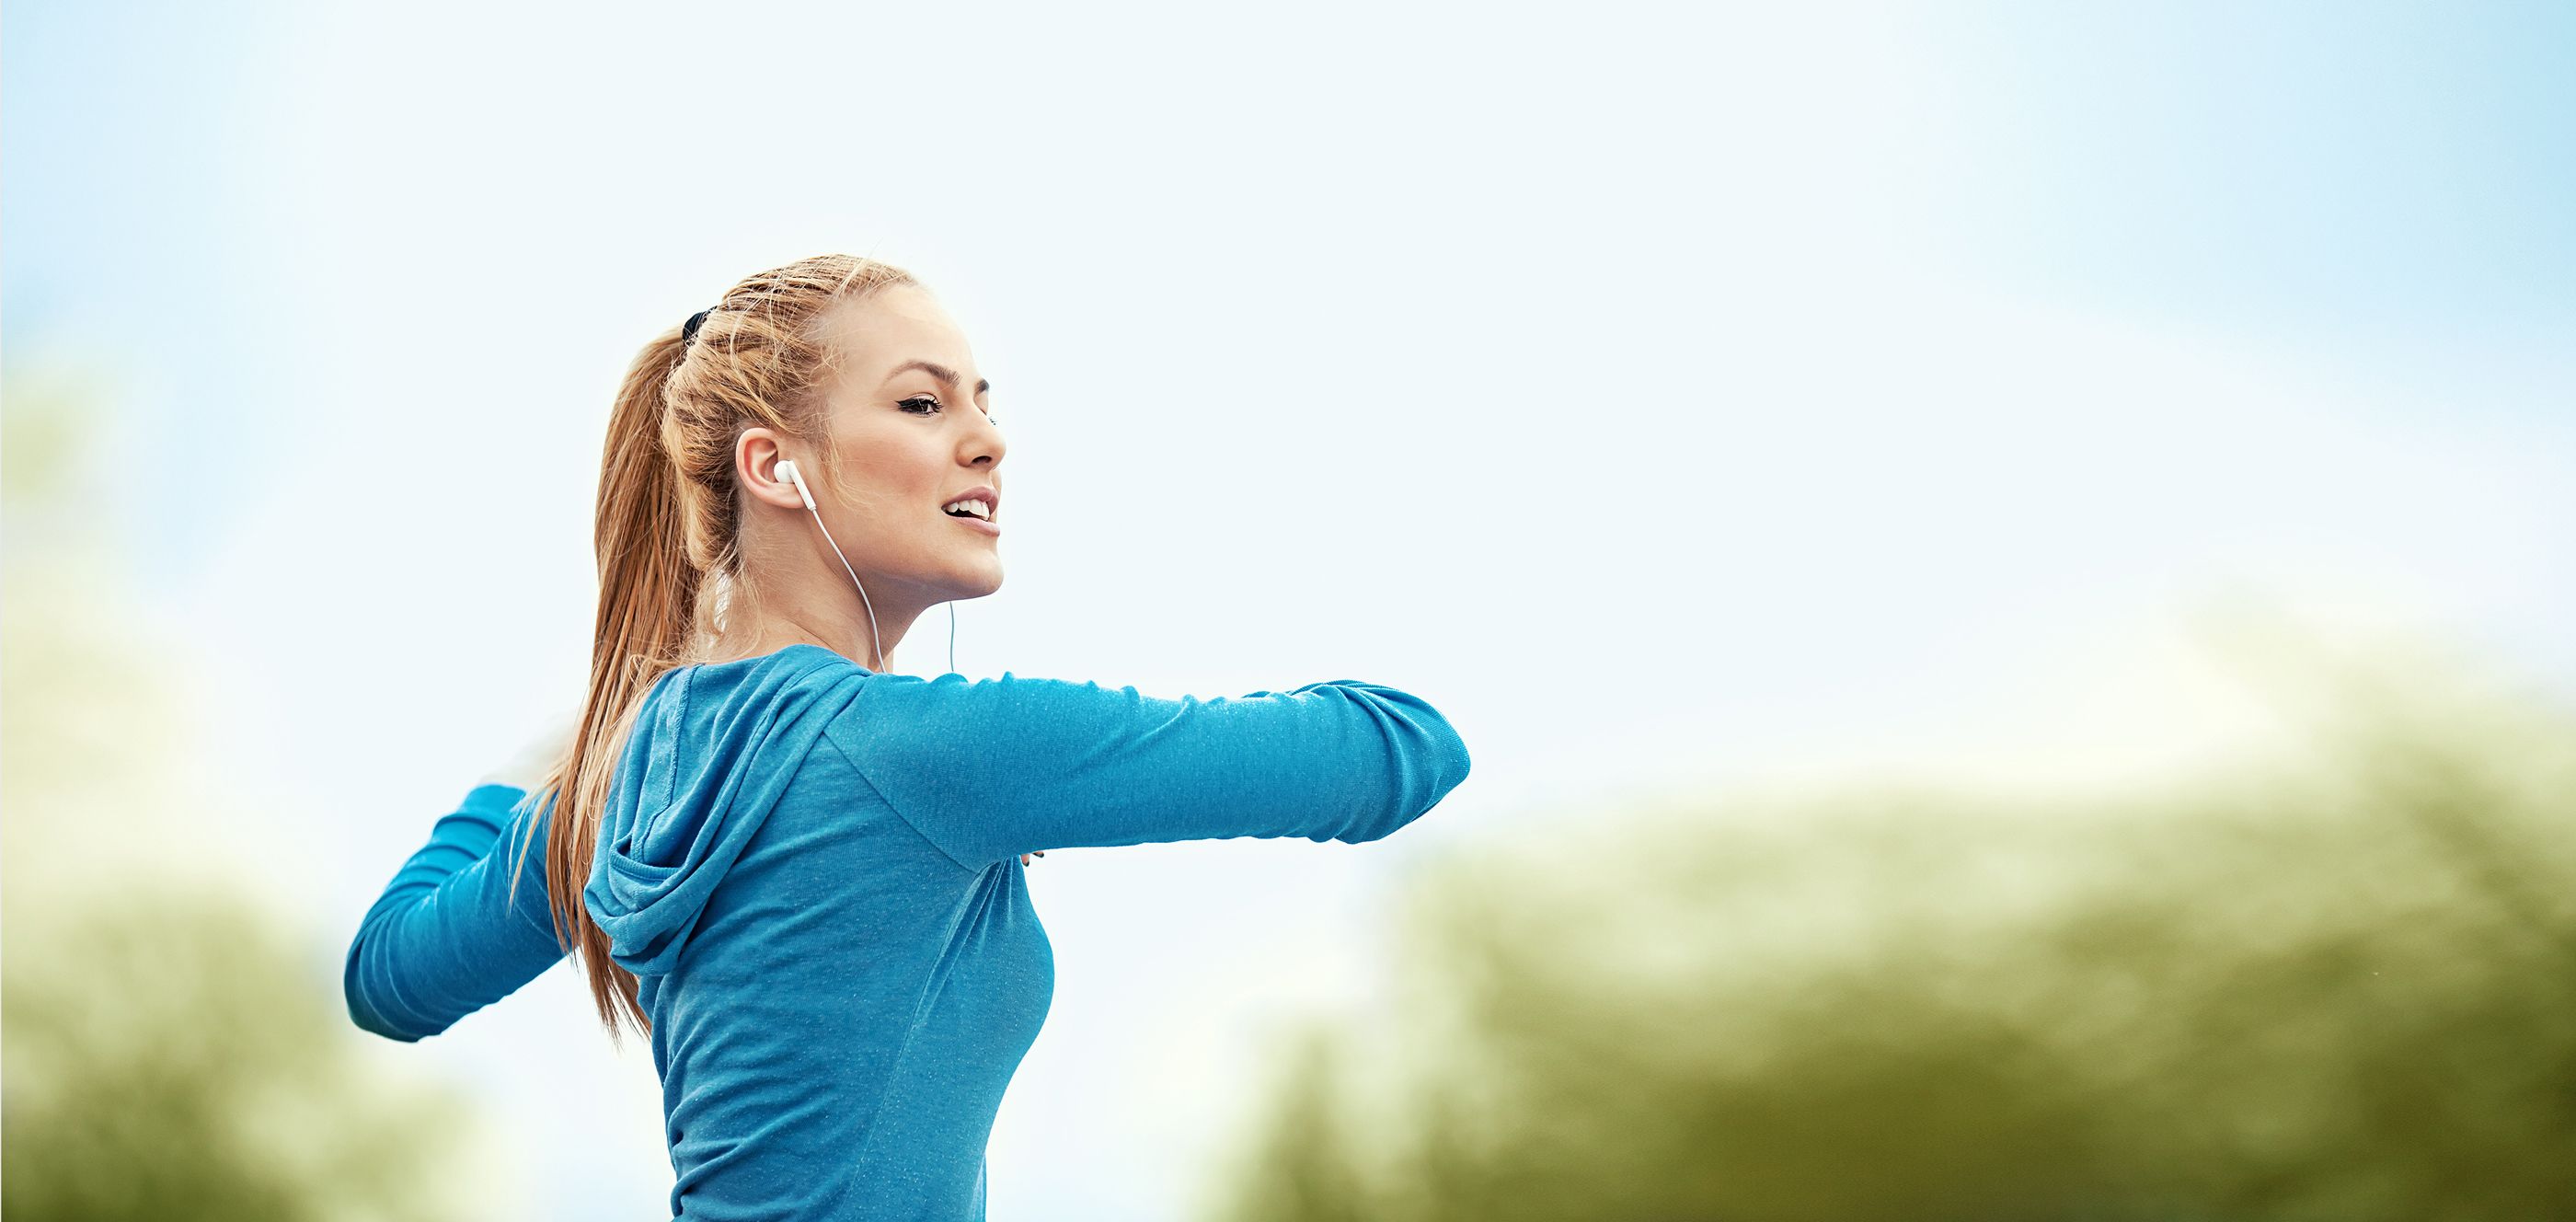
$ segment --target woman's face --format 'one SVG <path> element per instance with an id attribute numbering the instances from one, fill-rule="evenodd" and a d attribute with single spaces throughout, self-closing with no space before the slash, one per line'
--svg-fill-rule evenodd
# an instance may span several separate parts
<path id="1" fill-rule="evenodd" d="M 838 497 L 817 488 L 816 504 L 842 551 L 876 597 L 898 597 L 919 607 L 991 594 L 1003 581 L 998 548 L 1003 437 L 986 413 L 990 392 L 961 330 L 926 290 L 900 284 L 838 307 L 826 330 L 842 357 L 839 379 L 826 390 L 826 408 L 840 476 Z M 993 520 L 950 515 L 943 508 L 980 489 Z"/>

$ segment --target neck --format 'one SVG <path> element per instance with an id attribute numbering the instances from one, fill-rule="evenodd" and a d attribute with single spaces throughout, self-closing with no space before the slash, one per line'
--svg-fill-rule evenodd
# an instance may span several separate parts
<path id="1" fill-rule="evenodd" d="M 802 583 L 795 589 L 775 592 L 767 599 L 740 597 L 750 591 L 738 589 L 735 605 L 729 608 L 728 625 L 713 647 L 714 661 L 729 661 L 765 655 L 801 642 L 825 648 L 867 669 L 883 673 L 891 668 L 897 647 L 925 608 L 906 591 L 862 575 L 868 581 L 866 602 L 844 573 L 835 571 L 836 588 Z"/>

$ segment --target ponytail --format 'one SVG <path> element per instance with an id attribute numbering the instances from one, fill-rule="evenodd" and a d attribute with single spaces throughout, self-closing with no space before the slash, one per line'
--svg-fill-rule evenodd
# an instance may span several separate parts
<path id="1" fill-rule="evenodd" d="M 690 562 L 678 485 L 681 480 L 663 444 L 666 384 L 686 351 L 682 331 L 676 328 L 650 342 L 628 370 L 615 401 L 604 451 L 594 533 L 600 582 L 592 671 L 579 726 L 566 755 L 546 775 L 539 800 L 555 803 L 545 854 L 545 880 L 557 940 L 583 964 L 598 1015 L 614 1036 L 622 1018 L 642 1034 L 650 1025 L 635 999 L 636 977 L 610 959 L 607 935 L 588 917 L 583 901 L 608 793 L 634 713 L 655 678 L 688 657 L 702 573 Z"/>

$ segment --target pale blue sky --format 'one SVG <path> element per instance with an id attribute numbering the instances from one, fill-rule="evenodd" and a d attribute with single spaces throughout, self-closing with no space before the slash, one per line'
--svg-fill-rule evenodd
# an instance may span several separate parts
<path id="1" fill-rule="evenodd" d="M 2576 340 L 2576 11 L 2552 4 L 1697 6 L 1030 7 L 79 5 L 51 1 L 0 13 L 0 341 L 10 361 L 83 360 L 121 384 L 116 483 L 139 614 L 176 623 L 232 704 L 206 718 L 207 750 L 295 844 L 316 922 L 351 921 L 446 801 L 573 695 L 590 620 L 589 512 L 609 388 L 637 347 L 746 273 L 825 248 L 874 253 L 924 274 L 973 336 L 1013 443 L 1006 590 L 959 610 L 958 665 L 1216 695 L 1350 676 L 1422 691 L 1468 732 L 1478 773 L 1441 812 L 1374 854 L 1234 843 L 1054 855 L 1031 876 L 1061 964 L 1056 1008 L 995 1130 L 995 1217 L 1176 1219 L 1277 1016 L 1366 994 L 1375 907 L 1403 862 L 1522 819 L 1567 821 L 1628 788 L 1942 764 L 1990 775 L 2121 774 L 2203 749 L 2260 720 L 2185 680 L 2180 625 L 2213 599 L 2252 590 L 2334 629 L 2428 631 L 2533 679 L 2576 691 Z M 556 1172 L 525 1164 L 530 1217 L 659 1207 L 651 1085 L 600 1050 L 561 974 L 405 1057 L 479 1083 L 510 1139 L 591 1132 Z M 933 615 L 893 664 L 944 670 L 946 619 Z"/>
<path id="2" fill-rule="evenodd" d="M 2576 44 L 2576 9 L 2551 3 L 2272 5 L 1924 5 L 1885 26 L 1938 65 L 1888 111 L 1916 111 L 1941 164 L 1881 163 L 1869 176 L 1911 190 L 1873 220 L 1921 264 L 1965 267 L 1994 284 L 2104 310 L 2151 315 L 2399 367 L 2411 356 L 2436 365 L 2501 339 L 2564 373 L 2576 283 L 2576 77 L 2562 70 Z M 12 340 L 141 338 L 119 358 L 186 387 L 191 406 L 158 420 L 170 458 L 191 457 L 169 493 L 198 503 L 260 473 L 260 465 L 204 462 L 250 444 L 242 421 L 263 417 L 261 337 L 274 337 L 278 267 L 300 255 L 296 218 L 334 165 L 280 138 L 293 111 L 364 101 L 295 90 L 319 7 L 26 4 L 7 15 L 5 139 L 5 319 Z M 1597 73 L 1633 53 L 1639 73 L 1662 77 L 1630 99 L 1674 104 L 1655 123 L 1677 134 L 1690 130 L 1692 47 L 1602 45 L 1595 60 L 1575 24 L 1573 73 Z M 396 129 L 428 193 L 443 199 L 480 164 L 471 131 L 437 132 L 434 122 Z M 710 20 L 702 8 L 592 9 L 600 25 L 684 65 L 686 31 Z M 1614 197 L 1622 184 L 1697 191 L 1691 148 L 1673 147 L 1651 162 L 1577 164 Z M 476 73 L 532 64 L 545 49 L 504 45 L 530 33 L 495 21 L 460 43 L 483 46 L 491 62 L 454 61 L 450 89 L 491 89 Z M 1368 66 L 1345 90 L 1383 89 L 1448 71 L 1431 40 Z M 940 63 L 944 88 L 1008 92 L 1013 81 L 974 70 L 974 43 L 961 29 Z M 600 120 L 578 101 L 581 67 L 566 63 L 555 115 L 532 111 L 531 122 Z M 621 203 L 623 185 L 597 181 L 551 200 L 550 215 Z M 873 63 L 861 20 L 838 18 L 854 81 Z M 1599 24 L 1603 44 L 1654 28 L 1652 9 Z M 1829 122 L 1798 160 L 1842 157 Z M 190 515 L 168 547 L 221 527 L 219 516 Z M 1042 89 L 1012 100 L 1042 113 L 1065 103 Z M 1731 183 L 1709 200 L 1720 204 L 1762 184 Z M 1438 109 L 1428 90 L 1394 103 Z M 2545 408 L 2511 397 L 2470 406 Z M 1799 115 L 1787 113 L 1776 130 L 1799 137 Z M 1842 205 L 1865 212 L 1891 201 L 1859 198 Z M 1533 150 L 1568 151 L 1536 132 Z"/>
<path id="3" fill-rule="evenodd" d="M 2576 306 L 2576 228 L 2563 223 L 2576 190 L 2576 81 L 2563 69 L 2576 43 L 2576 10 L 2560 4 L 2185 4 L 2019 6 L 1995 22 L 1942 22 L 1940 41 L 1977 66 L 1954 82 L 1974 121 L 1980 163 L 2001 171 L 1962 192 L 1988 224 L 1979 236 L 1991 263 L 2033 283 L 2222 325 L 2287 329 L 2292 337 L 2323 341 L 2467 328 L 2565 326 Z"/>

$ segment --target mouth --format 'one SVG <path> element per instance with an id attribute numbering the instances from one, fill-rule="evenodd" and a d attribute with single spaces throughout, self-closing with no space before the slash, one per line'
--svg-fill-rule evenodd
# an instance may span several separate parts
<path id="1" fill-rule="evenodd" d="M 970 515 L 947 515 L 949 519 L 990 536 L 998 536 L 1000 532 L 998 525 Z"/>
<path id="2" fill-rule="evenodd" d="M 994 522 L 998 509 L 998 492 L 992 488 L 979 486 L 964 493 L 942 506 L 943 515 L 990 535 L 999 535 L 999 528 Z"/>

